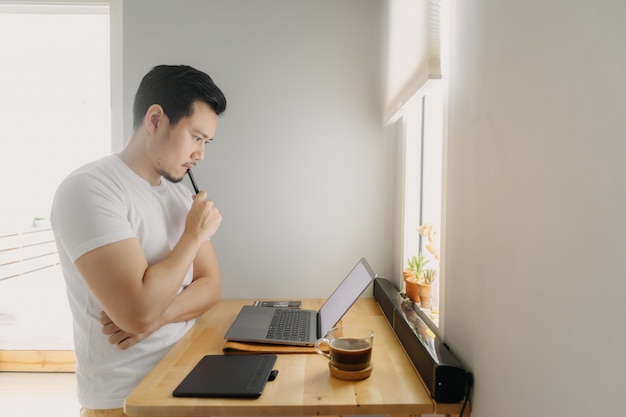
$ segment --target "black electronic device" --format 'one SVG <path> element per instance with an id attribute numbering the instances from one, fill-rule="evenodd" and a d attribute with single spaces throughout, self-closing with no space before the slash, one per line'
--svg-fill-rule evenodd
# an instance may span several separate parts
<path id="1" fill-rule="evenodd" d="M 248 355 L 205 355 L 176 388 L 173 392 L 173 397 L 228 398 L 258 398 L 262 393 L 267 382 L 275 379 L 278 373 L 273 367 L 277 359 L 277 355 L 269 354 L 252 354 Z"/>
<path id="2" fill-rule="evenodd" d="M 414 308 L 411 301 L 401 296 L 399 292 L 391 282 L 382 278 L 376 278 L 374 282 L 374 296 L 408 355 L 430 392 L 431 398 L 440 403 L 457 403 L 463 401 L 466 394 L 466 371 L 445 344 L 436 336 L 436 332 L 431 329 L 426 322 Z"/>
<path id="3" fill-rule="evenodd" d="M 274 307 L 295 308 L 301 308 L 301 300 L 279 301 L 262 300 L 254 301 L 253 306 L 270 307 Z"/>

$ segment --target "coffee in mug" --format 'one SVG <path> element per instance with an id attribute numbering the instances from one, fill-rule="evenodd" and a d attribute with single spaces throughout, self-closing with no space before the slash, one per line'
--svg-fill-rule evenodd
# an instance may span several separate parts
<path id="1" fill-rule="evenodd" d="M 353 327 L 335 327 L 329 331 L 325 337 L 318 339 L 315 345 L 316 352 L 330 359 L 329 366 L 332 375 L 344 379 L 359 379 L 366 378 L 371 372 L 371 360 L 374 332 L 368 329 Z M 321 346 L 325 344 L 328 345 L 328 353 L 322 351 Z"/>

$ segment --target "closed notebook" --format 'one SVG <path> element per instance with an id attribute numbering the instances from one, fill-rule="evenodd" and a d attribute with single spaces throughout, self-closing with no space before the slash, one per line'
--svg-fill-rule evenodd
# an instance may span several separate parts
<path id="1" fill-rule="evenodd" d="M 172 393 L 176 397 L 250 398 L 258 398 L 262 393 L 278 356 L 271 354 L 254 354 L 252 355 L 205 355 Z"/>

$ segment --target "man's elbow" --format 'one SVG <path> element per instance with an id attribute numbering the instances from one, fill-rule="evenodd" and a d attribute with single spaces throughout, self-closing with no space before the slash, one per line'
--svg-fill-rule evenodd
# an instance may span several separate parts
<path id="1" fill-rule="evenodd" d="M 141 335 L 151 331 L 155 328 L 158 318 L 153 312 L 144 312 L 134 311 L 128 313 L 122 318 L 115 322 L 120 329 L 128 333 L 135 335 Z"/>

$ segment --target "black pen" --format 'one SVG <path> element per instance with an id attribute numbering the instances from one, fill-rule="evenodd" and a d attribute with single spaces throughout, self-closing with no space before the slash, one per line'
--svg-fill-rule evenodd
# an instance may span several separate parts
<path id="1" fill-rule="evenodd" d="M 194 177 L 190 168 L 189 170 L 188 168 L 187 173 L 191 181 L 193 187 L 197 196 L 198 192 L 199 194 L 199 190 Z"/>

